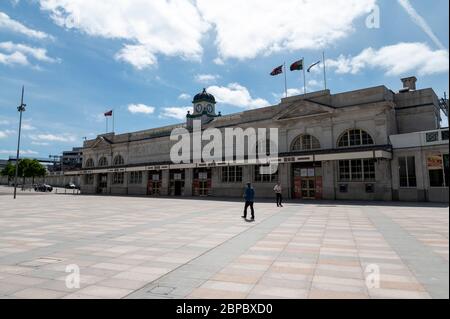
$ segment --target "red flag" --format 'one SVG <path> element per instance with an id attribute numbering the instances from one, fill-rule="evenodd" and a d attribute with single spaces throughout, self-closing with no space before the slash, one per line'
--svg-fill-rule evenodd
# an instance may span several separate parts
<path id="1" fill-rule="evenodd" d="M 110 116 L 114 115 L 113 114 L 113 111 L 111 110 L 109 111 L 104 113 L 104 115 L 105 117 Z"/>
<path id="2" fill-rule="evenodd" d="M 271 76 L 275 76 L 280 74 L 283 73 L 283 65 L 280 66 L 274 69 L 273 70 L 270 74 Z"/>

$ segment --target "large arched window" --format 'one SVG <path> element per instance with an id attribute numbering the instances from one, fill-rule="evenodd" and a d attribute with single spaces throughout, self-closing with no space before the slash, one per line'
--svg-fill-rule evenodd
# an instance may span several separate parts
<path id="1" fill-rule="evenodd" d="M 92 158 L 89 158 L 85 163 L 85 167 L 88 168 L 93 168 L 94 166 L 94 162 Z"/>
<path id="2" fill-rule="evenodd" d="M 343 133 L 338 140 L 338 147 L 349 147 L 353 146 L 372 145 L 374 144 L 372 137 L 366 132 L 362 130 L 358 129 L 352 129 Z"/>
<path id="3" fill-rule="evenodd" d="M 298 136 L 293 142 L 291 147 L 291 151 L 305 151 L 309 150 L 320 149 L 321 148 L 319 140 L 315 137 L 311 135 L 307 134 L 305 134 Z"/>
<path id="4" fill-rule="evenodd" d="M 116 155 L 118 156 L 115 156 L 113 161 L 113 165 L 116 166 L 124 165 L 125 162 L 124 161 L 123 157 L 120 155 Z"/>
<path id="5" fill-rule="evenodd" d="M 108 166 L 108 162 L 106 158 L 107 157 L 102 157 L 99 159 L 98 166 L 100 167 L 104 167 Z"/>

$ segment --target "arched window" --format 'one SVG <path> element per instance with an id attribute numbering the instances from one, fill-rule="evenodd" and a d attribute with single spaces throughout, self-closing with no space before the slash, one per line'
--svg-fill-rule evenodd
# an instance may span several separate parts
<path id="1" fill-rule="evenodd" d="M 114 157 L 114 161 L 113 162 L 114 166 L 117 166 L 124 165 L 124 160 L 122 156 L 120 155 L 118 155 Z"/>
<path id="2" fill-rule="evenodd" d="M 362 130 L 358 129 L 354 129 L 344 132 L 338 140 L 338 147 L 349 147 L 353 146 L 372 145 L 374 144 L 372 137 L 366 132 Z"/>
<path id="3" fill-rule="evenodd" d="M 311 135 L 307 134 L 304 134 L 297 137 L 292 144 L 291 149 L 291 151 L 303 151 L 319 149 L 321 148 L 319 140 L 315 137 Z"/>
<path id="4" fill-rule="evenodd" d="M 91 168 L 94 167 L 94 162 L 92 158 L 89 158 L 85 163 L 85 167 L 87 168 Z"/>
<path id="5" fill-rule="evenodd" d="M 99 159 L 98 166 L 100 167 L 104 167 L 108 166 L 108 162 L 106 158 L 107 157 L 102 157 Z"/>

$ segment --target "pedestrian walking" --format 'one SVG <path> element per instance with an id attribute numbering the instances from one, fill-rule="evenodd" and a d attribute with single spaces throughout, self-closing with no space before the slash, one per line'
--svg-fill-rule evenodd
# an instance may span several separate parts
<path id="1" fill-rule="evenodd" d="M 273 189 L 276 195 L 276 199 L 277 207 L 283 207 L 282 202 L 282 189 L 281 184 L 282 183 L 278 182 Z"/>
<path id="2" fill-rule="evenodd" d="M 247 219 L 247 210 L 249 206 L 251 210 L 251 220 L 255 220 L 254 207 L 253 208 L 254 203 L 255 191 L 252 186 L 251 183 L 247 183 L 247 187 L 245 190 L 244 197 L 245 201 L 244 214 L 242 217 L 242 218 Z"/>

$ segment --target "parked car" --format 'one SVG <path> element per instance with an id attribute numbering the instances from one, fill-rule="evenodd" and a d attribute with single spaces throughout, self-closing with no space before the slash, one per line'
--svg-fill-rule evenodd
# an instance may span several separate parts
<path id="1" fill-rule="evenodd" d="M 68 183 L 70 184 L 66 184 L 65 187 L 67 189 L 77 189 L 77 186 L 73 183 Z"/>
<path id="2" fill-rule="evenodd" d="M 34 189 L 37 193 L 37 191 L 42 192 L 52 192 L 53 188 L 51 185 L 45 184 L 39 184 L 35 186 Z"/>

